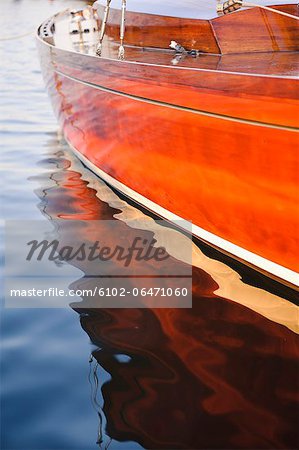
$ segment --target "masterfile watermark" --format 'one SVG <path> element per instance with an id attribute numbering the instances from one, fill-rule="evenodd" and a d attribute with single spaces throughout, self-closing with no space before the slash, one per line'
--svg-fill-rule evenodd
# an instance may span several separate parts
<path id="1" fill-rule="evenodd" d="M 69 296 L 73 297 L 80 296 L 96 296 L 96 290 L 73 290 L 71 289 L 66 292 L 64 289 L 59 289 L 56 287 L 52 287 L 45 289 L 38 289 L 34 288 L 28 289 L 10 289 L 10 296 L 15 297 L 41 297 L 46 296 L 61 297 L 65 297 Z"/>
<path id="2" fill-rule="evenodd" d="M 58 219 L 54 221 L 30 221 L 22 223 L 22 228 L 17 221 L 7 221 L 6 227 L 5 278 L 5 307 L 65 307 L 74 302 L 82 308 L 119 308 L 152 307 L 162 308 L 175 307 L 192 307 L 192 240 L 182 236 L 178 230 L 169 229 L 164 221 L 147 221 L 145 225 L 135 221 L 129 224 L 117 220 L 77 221 Z"/>
<path id="3" fill-rule="evenodd" d="M 26 244 L 31 247 L 25 261 L 30 261 L 35 258 L 38 262 L 44 258 L 48 258 L 49 261 L 63 261 L 70 262 L 75 260 L 80 261 L 107 261 L 115 259 L 121 262 L 126 268 L 132 263 L 132 259 L 139 261 L 148 261 L 152 259 L 156 261 L 164 261 L 171 257 L 167 253 L 165 247 L 154 247 L 156 240 L 153 239 L 149 240 L 136 237 L 131 245 L 127 248 L 116 244 L 116 247 L 102 246 L 98 240 L 92 244 L 88 244 L 84 242 L 75 247 L 67 245 L 61 245 L 57 239 L 50 241 L 45 239 L 41 241 L 33 240 Z"/>

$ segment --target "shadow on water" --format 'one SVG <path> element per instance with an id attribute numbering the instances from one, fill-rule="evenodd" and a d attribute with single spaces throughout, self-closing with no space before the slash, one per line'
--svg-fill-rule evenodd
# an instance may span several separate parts
<path id="1" fill-rule="evenodd" d="M 298 439 L 297 429 L 298 405 L 295 400 L 298 384 L 298 336 L 298 310 L 284 295 L 284 289 L 275 293 L 244 283 L 238 273 L 228 265 L 208 255 L 193 242 L 192 252 L 193 308 L 91 308 L 86 298 L 71 305 L 80 315 L 81 326 L 96 347 L 90 359 L 91 402 L 99 418 L 98 443 L 102 449 L 109 447 L 111 440 L 133 442 L 146 448 L 161 449 L 297 449 Z M 170 228 L 155 226 L 154 220 L 140 210 L 128 204 L 82 165 L 71 153 L 66 144 L 53 137 L 48 144 L 47 154 L 39 164 L 47 172 L 30 178 L 40 184 L 36 192 L 40 200 L 39 209 L 50 221 L 86 220 L 117 220 L 133 234 L 135 228 L 154 235 L 157 241 L 166 233 L 177 233 L 183 244 L 187 237 Z M 78 228 L 78 239 L 86 238 L 88 228 Z M 121 236 L 111 233 L 109 241 L 116 246 Z M 92 285 L 93 281 L 84 277 L 78 282 Z M 166 248 L 170 255 L 175 250 Z"/>

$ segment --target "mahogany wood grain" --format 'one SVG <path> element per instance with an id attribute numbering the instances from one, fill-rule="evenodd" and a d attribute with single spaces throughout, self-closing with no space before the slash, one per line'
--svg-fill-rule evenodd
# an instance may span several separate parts
<path id="1" fill-rule="evenodd" d="M 74 146 L 92 162 L 113 177 L 161 206 L 219 236 L 293 270 L 299 270 L 296 252 L 298 245 L 299 213 L 296 205 L 298 197 L 297 134 L 293 132 L 213 118 L 156 105 L 147 104 L 89 87 L 53 72 L 48 81 L 52 100 L 65 135 Z"/>
<path id="2" fill-rule="evenodd" d="M 73 55 L 68 60 L 66 51 L 55 49 L 54 52 L 57 69 L 70 76 L 125 93 L 153 100 L 202 111 L 283 126 L 298 126 L 297 103 L 299 92 L 299 81 L 292 78 L 278 78 L 238 73 L 206 69 L 202 70 L 188 67 L 184 68 L 175 66 L 165 67 L 161 65 L 138 64 L 127 62 L 114 61 L 95 58 L 90 60 L 88 66 L 85 63 L 85 57 L 81 55 Z M 266 69 L 266 61 L 264 61 L 263 68 L 272 74 L 275 67 L 270 60 L 268 69 Z M 250 65 L 252 59 L 248 56 L 243 61 L 245 67 Z M 277 67 L 280 60 L 276 59 Z M 233 70 L 233 63 L 229 67 Z"/>
<path id="3" fill-rule="evenodd" d="M 295 51 L 299 49 L 298 24 L 296 20 L 257 8 L 251 8 L 231 14 L 214 18 L 210 20 L 188 19 L 140 13 L 127 12 L 126 19 L 126 31 L 125 40 L 126 44 L 144 47 L 168 48 L 171 40 L 175 40 L 188 49 L 195 49 L 202 52 L 226 54 L 230 53 L 253 52 L 282 51 Z M 107 36 L 116 41 L 119 41 L 119 30 L 121 15 L 120 10 L 112 9 L 111 10 L 106 30 Z M 275 8 L 298 16 L 298 8 L 296 4 L 275 6 Z M 104 13 L 103 6 L 100 10 L 100 18 Z"/>
<path id="4" fill-rule="evenodd" d="M 281 15 L 258 8 L 243 10 L 236 13 L 217 18 L 211 21 L 221 53 L 265 52 L 282 51 L 295 51 L 299 50 L 299 34 L 298 21 Z M 298 9 L 297 5 L 286 5 L 282 6 L 277 6 L 274 8 L 294 15 L 298 15 Z"/>
<path id="5" fill-rule="evenodd" d="M 232 41 L 225 52 L 236 51 L 229 24 L 233 17 L 240 25 L 245 17 L 260 21 L 258 41 L 250 41 L 255 49 L 267 48 L 271 53 L 245 53 L 250 50 L 245 44 L 243 55 L 208 55 L 194 59 L 187 57 L 182 61 L 173 62 L 173 54 L 126 48 L 126 61 L 117 61 L 118 45 L 112 40 L 105 41 L 102 59 L 43 44 L 39 41 L 42 64 L 53 105 L 67 140 L 97 167 L 135 191 L 173 213 L 226 240 L 294 271 L 299 270 L 297 254 L 299 230 L 298 191 L 298 135 L 294 128 L 298 123 L 298 82 L 295 78 L 295 54 L 275 50 L 294 48 L 293 25 L 276 15 L 278 49 L 271 47 L 263 32 L 271 20 L 255 8 L 215 20 L 216 26 L 226 23 L 226 29 L 219 27 L 219 34 L 225 43 L 225 31 Z M 128 38 L 147 39 L 147 31 L 142 37 L 140 21 L 135 30 L 129 15 Z M 158 18 L 164 26 L 170 18 Z M 107 34 L 115 31 L 111 23 Z M 286 23 L 280 35 L 282 21 Z M 182 23 L 177 29 L 183 32 Z M 140 20 L 146 20 L 140 13 Z"/>
<path id="6" fill-rule="evenodd" d="M 126 15 L 126 24 L 125 43 L 129 45 L 137 45 L 143 47 L 148 47 L 169 48 L 170 41 L 174 40 L 190 49 L 195 49 L 209 53 L 220 53 L 219 48 L 210 23 L 208 20 L 185 19 L 143 14 L 139 14 L 128 12 Z M 121 18 L 119 11 L 112 9 L 109 18 L 106 30 L 107 35 L 115 41 L 119 41 L 119 26 Z"/>

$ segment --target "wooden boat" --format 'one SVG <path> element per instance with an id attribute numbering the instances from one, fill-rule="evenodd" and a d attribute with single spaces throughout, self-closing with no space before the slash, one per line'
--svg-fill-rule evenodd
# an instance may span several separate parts
<path id="1" fill-rule="evenodd" d="M 192 232 L 198 238 L 273 277 L 293 286 L 299 286 L 297 249 L 299 244 L 298 171 L 298 84 L 296 64 L 298 60 L 298 5 L 283 1 L 269 7 L 266 0 L 259 0 L 257 6 L 232 0 L 223 4 L 205 0 L 167 1 L 112 1 L 100 0 L 91 7 L 76 11 L 65 11 L 49 19 L 39 27 L 37 39 L 43 73 L 50 96 L 65 137 L 78 157 L 92 170 L 116 189 L 154 213 L 171 221 L 183 219 L 192 222 Z"/>

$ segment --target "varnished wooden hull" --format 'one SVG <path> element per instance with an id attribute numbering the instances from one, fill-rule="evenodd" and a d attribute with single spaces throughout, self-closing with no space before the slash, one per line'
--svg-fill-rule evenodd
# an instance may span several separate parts
<path id="1" fill-rule="evenodd" d="M 292 77 L 277 77 L 230 70 L 229 66 L 216 70 L 209 61 L 206 68 L 178 67 L 162 64 L 122 62 L 112 59 L 92 57 L 56 48 L 38 40 L 44 74 L 55 110 L 66 138 L 86 164 L 132 198 L 167 218 L 181 217 L 195 224 L 194 232 L 203 239 L 277 277 L 295 285 L 299 266 L 297 254 L 299 222 L 298 201 L 298 135 L 295 129 L 297 119 L 296 104 L 297 81 Z"/>

